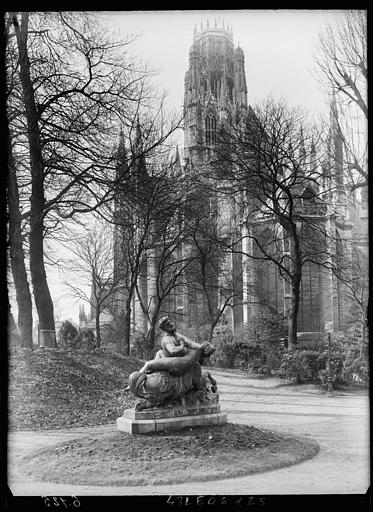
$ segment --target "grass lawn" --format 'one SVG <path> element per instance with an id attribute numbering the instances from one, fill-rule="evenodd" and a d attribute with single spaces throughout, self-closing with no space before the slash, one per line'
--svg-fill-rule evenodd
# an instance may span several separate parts
<path id="1" fill-rule="evenodd" d="M 145 485 L 175 483 L 190 481 L 203 481 L 233 477 L 270 470 L 294 464 L 312 457 L 318 452 L 318 444 L 311 440 L 282 435 L 250 426 L 228 423 L 224 425 L 187 428 L 179 431 L 132 435 L 121 432 L 97 436 L 80 437 L 40 451 L 23 459 L 22 470 L 30 479 L 63 483 L 95 485 Z"/>

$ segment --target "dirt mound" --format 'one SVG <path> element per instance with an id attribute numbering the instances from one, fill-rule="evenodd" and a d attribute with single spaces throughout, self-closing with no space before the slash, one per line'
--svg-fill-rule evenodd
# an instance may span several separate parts
<path id="1" fill-rule="evenodd" d="M 102 352 L 93 353 L 64 349 L 49 350 L 45 349 L 36 350 L 14 349 L 9 356 L 9 423 L 11 429 L 41 430 L 94 425 L 112 422 L 121 415 L 123 409 L 133 407 L 137 399 L 123 390 L 127 385 L 128 375 L 142 366 L 142 362 L 132 357 Z"/>
<path id="2" fill-rule="evenodd" d="M 318 446 L 316 442 L 249 426 L 229 423 L 211 427 L 195 427 L 173 432 L 151 433 L 144 435 L 131 435 L 120 432 L 82 437 L 46 448 L 23 459 L 22 470 L 29 478 L 52 482 L 96 485 L 149 485 L 193 481 L 203 481 L 222 478 L 226 478 L 266 471 L 297 463 L 313 456 L 318 452 Z"/>

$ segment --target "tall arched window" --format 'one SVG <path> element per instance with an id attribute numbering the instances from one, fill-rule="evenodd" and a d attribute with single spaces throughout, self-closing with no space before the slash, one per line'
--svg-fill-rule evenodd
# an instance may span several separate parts
<path id="1" fill-rule="evenodd" d="M 207 145 L 211 145 L 215 143 L 216 141 L 216 117 L 212 114 L 207 114 L 206 118 L 205 119 L 205 131 L 206 143 Z"/>
<path id="2" fill-rule="evenodd" d="M 267 228 L 256 235 L 265 252 L 262 252 L 258 245 L 254 243 L 253 250 L 253 254 L 255 258 L 264 258 L 255 260 L 256 286 L 256 293 L 263 312 L 266 311 L 274 311 L 279 312 L 281 309 L 281 291 L 278 270 L 277 266 L 271 261 L 265 258 L 265 254 L 272 254 L 275 248 L 272 244 L 273 236 L 273 232 Z"/>
<path id="3" fill-rule="evenodd" d="M 308 332 L 316 332 L 320 330 L 320 325 L 321 311 L 320 307 L 321 301 L 321 282 L 322 278 L 319 265 L 307 261 L 303 266 L 302 271 L 302 276 L 300 292 L 300 300 L 298 318 L 298 327 L 299 331 Z"/>

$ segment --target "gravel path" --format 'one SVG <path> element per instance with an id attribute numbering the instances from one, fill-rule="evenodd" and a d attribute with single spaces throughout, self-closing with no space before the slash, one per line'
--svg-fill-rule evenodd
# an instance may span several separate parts
<path id="1" fill-rule="evenodd" d="M 312 389 L 299 391 L 295 388 L 283 387 L 277 379 L 253 379 L 223 371 L 212 371 L 218 380 L 221 408 L 228 413 L 228 421 L 247 424 L 297 435 L 310 436 L 320 444 L 320 453 L 312 459 L 290 467 L 249 476 L 209 482 L 193 482 L 182 484 L 142 487 L 102 487 L 67 485 L 30 481 L 21 476 L 18 470 L 22 457 L 45 446 L 51 446 L 61 441 L 84 435 L 116 431 L 116 424 L 84 428 L 37 432 L 14 432 L 9 434 L 9 484 L 13 494 L 26 496 L 55 495 L 113 495 L 215 495 L 316 494 L 365 494 L 370 484 L 369 465 L 369 399 L 367 394 L 336 394 L 332 396 L 316 392 Z"/>

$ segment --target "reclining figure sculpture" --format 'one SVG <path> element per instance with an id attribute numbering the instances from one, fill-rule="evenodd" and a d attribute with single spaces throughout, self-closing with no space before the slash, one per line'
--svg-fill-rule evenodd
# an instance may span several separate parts
<path id="1" fill-rule="evenodd" d="M 203 360 L 211 355 L 216 349 L 207 341 L 200 344 L 194 342 L 176 332 L 175 326 L 169 317 L 163 317 L 159 322 L 159 327 L 165 331 L 161 343 L 162 348 L 157 353 L 154 359 L 149 361 L 138 371 L 134 372 L 129 376 L 127 389 L 131 390 L 133 394 L 143 400 L 136 405 L 135 410 L 139 411 L 155 407 L 164 406 L 174 407 L 178 406 L 187 407 L 189 402 L 194 405 L 198 403 L 206 404 L 217 401 L 217 383 L 208 372 L 202 372 L 201 367 Z"/>

